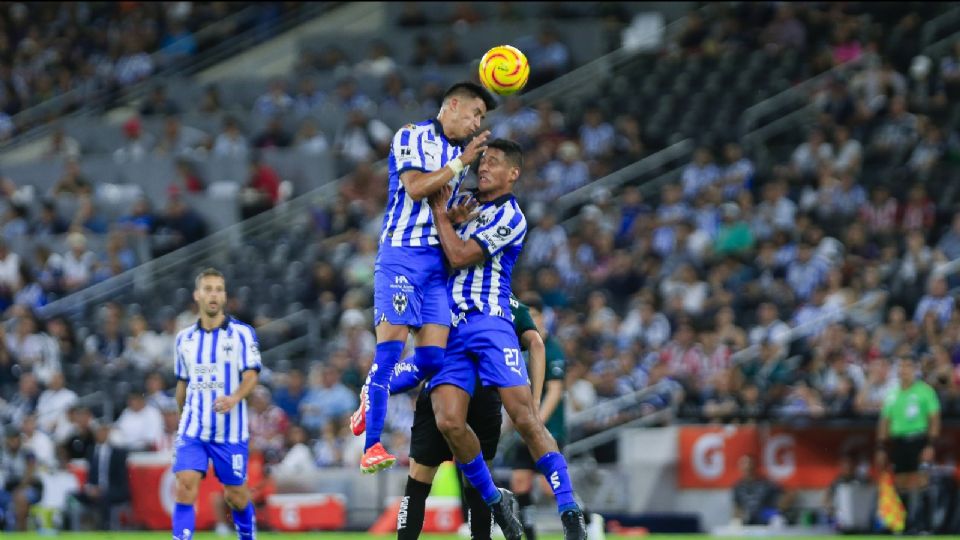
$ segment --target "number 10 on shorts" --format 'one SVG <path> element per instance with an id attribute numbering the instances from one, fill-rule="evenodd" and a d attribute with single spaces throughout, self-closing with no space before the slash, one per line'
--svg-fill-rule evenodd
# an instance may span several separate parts
<path id="1" fill-rule="evenodd" d="M 244 460 L 242 454 L 232 454 L 232 468 L 235 476 L 239 478 L 243 478 L 244 474 Z"/>
<path id="2" fill-rule="evenodd" d="M 522 377 L 523 375 L 522 371 L 519 366 L 523 358 L 519 349 L 509 348 L 504 348 L 503 350 L 505 363 L 508 368 Z"/>

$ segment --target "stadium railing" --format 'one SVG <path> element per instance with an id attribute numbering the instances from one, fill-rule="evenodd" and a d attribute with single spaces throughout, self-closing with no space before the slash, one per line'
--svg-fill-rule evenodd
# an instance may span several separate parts
<path id="1" fill-rule="evenodd" d="M 261 42 L 265 32 L 263 28 L 255 26 L 246 31 L 221 42 L 209 50 L 188 59 L 170 64 L 140 82 L 118 91 L 103 89 L 97 92 L 92 99 L 88 99 L 76 110 L 56 119 L 75 118 L 104 113 L 104 107 L 112 103 L 122 103 L 143 97 L 164 78 L 175 75 L 195 73 Z M 48 118 L 59 114 L 83 96 L 83 89 L 74 89 L 22 111 L 12 117 L 13 123 L 18 126 L 44 122 L 23 132 L 0 144 L 0 151 L 6 151 L 46 136 L 51 133 L 56 122 L 45 122 Z M 286 14 L 267 30 L 266 34 L 278 34 L 325 12 L 338 2 L 306 2 L 301 9 Z M 225 26 L 249 20 L 257 14 L 259 8 L 252 6 L 199 30 L 194 35 L 195 39 L 217 34 Z M 155 65 L 161 65 L 164 49 L 149 54 Z"/>

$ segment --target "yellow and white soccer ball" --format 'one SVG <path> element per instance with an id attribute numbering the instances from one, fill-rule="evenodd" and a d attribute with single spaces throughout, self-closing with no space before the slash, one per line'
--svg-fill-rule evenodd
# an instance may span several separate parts
<path id="1" fill-rule="evenodd" d="M 522 51 L 510 45 L 499 45 L 488 50 L 484 55 L 479 64 L 479 78 L 484 87 L 497 95 L 509 95 L 520 91 L 528 81 L 530 70 L 528 62 Z"/>

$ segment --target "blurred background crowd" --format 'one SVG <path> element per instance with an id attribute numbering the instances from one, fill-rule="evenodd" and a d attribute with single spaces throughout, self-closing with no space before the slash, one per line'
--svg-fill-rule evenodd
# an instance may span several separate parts
<path id="1" fill-rule="evenodd" d="M 960 239 L 957 176 L 960 159 L 960 41 L 938 58 L 920 55 L 922 22 L 938 13 L 936 5 L 850 3 L 740 3 L 690 12 L 674 36 L 644 61 L 708 65 L 759 50 L 772 65 L 795 54 L 797 71 L 780 74 L 792 84 L 823 74 L 801 97 L 809 113 L 802 127 L 757 148 L 736 127 L 704 129 L 673 175 L 652 191 L 630 180 L 623 186 L 595 181 L 678 142 L 648 111 L 620 99 L 507 98 L 490 123 L 494 136 L 516 139 L 525 148 L 525 170 L 515 189 L 532 226 L 513 285 L 516 295 L 534 292 L 544 299 L 547 331 L 561 343 L 567 364 L 565 405 L 568 416 L 632 395 L 633 403 L 571 426 L 574 439 L 671 406 L 674 422 L 752 422 L 771 418 L 875 419 L 901 362 L 916 362 L 924 379 L 936 389 L 946 418 L 960 416 L 960 316 L 956 301 Z M 458 49 L 463 33 L 441 38 L 423 30 L 410 58 L 395 56 L 386 43 L 373 41 L 363 59 L 332 47 L 299 56 L 290 78 L 276 78 L 243 105 L 225 102 L 216 86 L 207 86 L 196 102 L 180 102 L 160 80 L 121 126 L 122 138 L 108 153 L 116 164 L 153 154 L 173 158 L 177 170 L 161 200 L 138 194 L 126 209 L 106 218 L 97 205 L 101 179 L 84 173 L 85 148 L 61 127 L 46 138 L 48 156 L 63 159 L 61 176 L 42 194 L 14 175 L 3 175 L 0 227 L 0 419 L 9 427 L 2 464 L 7 479 L 28 470 L 14 457 L 28 450 L 46 471 L 57 471 L 69 458 L 85 459 L 100 438 L 127 450 L 171 451 L 177 416 L 171 400 L 173 339 L 178 330 L 196 320 L 196 308 L 182 295 L 156 310 L 112 300 L 88 312 L 41 316 L 44 306 L 204 238 L 218 229 L 184 196 L 213 188 L 196 161 L 213 156 L 242 159 L 246 165 L 237 209 L 245 220 L 297 195 L 266 156 L 278 149 L 333 156 L 337 172 L 347 175 L 333 193 L 299 210 L 310 248 L 288 300 L 309 311 L 327 345 L 270 362 L 252 399 L 251 445 L 278 474 L 304 459 L 316 468 L 354 464 L 363 450 L 346 425 L 376 347 L 370 317 L 376 239 L 386 198 L 385 158 L 396 124 L 379 113 L 395 104 L 411 122 L 434 114 L 446 82 L 443 78 L 408 81 L 401 66 L 461 66 L 471 59 Z M 25 107 L 71 88 L 128 84 L 155 71 L 143 53 L 193 54 L 190 32 L 242 5 L 194 3 L 186 18 L 178 2 L 155 10 L 10 4 L 0 15 L 0 136 L 17 133 L 9 118 Z M 533 67 L 532 91 L 574 68 L 569 37 L 546 25 L 522 45 Z M 430 21 L 423 6 L 407 2 L 397 13 L 396 25 L 415 33 L 439 23 L 449 28 L 511 18 L 509 2 L 484 15 L 458 2 L 449 21 Z M 286 338 L 282 312 L 272 312 L 247 294 L 233 294 L 227 312 L 270 335 Z M 388 448 L 402 454 L 407 450 L 414 395 L 390 399 Z M 631 18 L 614 3 L 601 3 L 593 15 L 613 29 L 624 29 Z M 327 106 L 344 110 L 342 125 L 325 131 L 310 114 Z M 108 417 L 99 399 L 85 399 L 104 380 L 118 385 Z M 218 114 L 214 131 L 184 122 L 186 114 Z M 584 205 L 562 213 L 553 202 L 572 193 L 584 194 Z M 316 74 L 337 73 L 328 92 L 318 89 Z M 380 85 L 368 93 L 357 85 L 371 75 Z M 690 100 L 708 83 L 689 82 Z M 549 3 L 560 22 L 567 4 Z"/>

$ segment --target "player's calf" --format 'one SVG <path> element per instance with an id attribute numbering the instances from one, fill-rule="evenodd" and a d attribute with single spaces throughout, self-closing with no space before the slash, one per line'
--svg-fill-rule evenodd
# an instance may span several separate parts
<path id="1" fill-rule="evenodd" d="M 226 485 L 225 487 L 225 499 L 227 503 L 231 508 L 234 523 L 237 534 L 238 540 L 254 540 L 256 536 L 256 530 L 255 509 L 249 495 L 249 491 L 245 485 L 233 486 Z"/>

